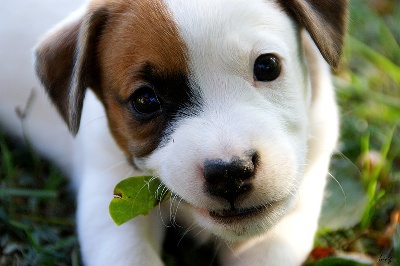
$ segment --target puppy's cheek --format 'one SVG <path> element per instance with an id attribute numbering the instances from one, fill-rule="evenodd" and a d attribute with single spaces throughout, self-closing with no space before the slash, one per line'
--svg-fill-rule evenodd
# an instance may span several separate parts
<path id="1" fill-rule="evenodd" d="M 177 194 L 187 202 L 193 205 L 200 206 L 209 206 L 211 201 L 204 192 L 204 183 L 202 166 L 196 158 L 196 153 L 191 149 L 190 145 L 183 145 L 181 147 L 177 147 L 174 143 L 169 143 L 169 144 L 155 150 L 144 163 L 148 169 L 152 170 L 154 174 L 158 175 L 164 183 L 172 192 Z"/>
<path id="2" fill-rule="evenodd" d="M 148 155 L 156 149 L 159 144 L 162 137 L 162 133 L 165 126 L 162 120 L 155 120 L 145 123 L 135 120 L 132 114 L 125 108 L 116 103 L 109 101 L 107 108 L 107 114 L 111 133 L 119 146 L 124 152 L 128 159 L 136 158 L 140 158 Z"/>
<path id="3" fill-rule="evenodd" d="M 168 136 L 168 140 L 161 143 L 157 149 L 147 157 L 141 161 L 141 165 L 153 172 L 153 174 L 157 175 L 172 192 L 177 194 L 187 202 L 193 205 L 201 207 L 208 206 L 213 202 L 204 192 L 203 162 L 204 162 L 202 146 L 202 139 L 197 128 L 193 123 L 188 123 L 192 126 L 185 128 L 176 127 L 173 133 Z"/>

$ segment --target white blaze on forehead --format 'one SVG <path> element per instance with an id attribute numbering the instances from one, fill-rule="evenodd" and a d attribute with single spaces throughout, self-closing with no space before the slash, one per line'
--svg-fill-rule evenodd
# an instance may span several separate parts
<path id="1" fill-rule="evenodd" d="M 245 0 L 165 0 L 166 4 L 169 8 L 184 40 L 188 49 L 190 65 L 195 75 L 200 77 L 206 70 L 209 76 L 211 71 L 217 71 L 222 70 L 226 73 L 243 77 L 250 81 L 253 77 L 252 69 L 254 61 L 260 53 L 275 53 L 287 58 L 291 56 L 290 52 L 298 49 L 290 49 L 298 46 L 292 22 L 276 3 L 272 1 L 258 0 L 249 1 Z"/>

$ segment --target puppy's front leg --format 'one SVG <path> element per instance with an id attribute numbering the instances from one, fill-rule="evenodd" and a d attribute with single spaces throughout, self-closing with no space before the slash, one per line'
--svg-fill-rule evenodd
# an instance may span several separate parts
<path id="1" fill-rule="evenodd" d="M 81 190 L 79 194 L 78 211 L 78 228 L 83 260 L 86 265 L 144 265 L 155 266 L 163 264 L 160 258 L 160 252 L 163 235 L 163 229 L 159 222 L 160 220 L 158 210 L 154 209 L 148 216 L 140 216 L 120 226 L 118 226 L 112 221 L 108 212 L 108 205 L 110 201 L 110 197 L 105 196 L 91 197 L 98 189 L 88 178 L 86 184 L 82 184 Z"/>
<path id="2" fill-rule="evenodd" d="M 282 265 L 289 266 L 297 266 L 302 264 L 312 248 L 314 236 L 316 228 L 316 221 L 311 221 L 301 213 L 294 213 L 284 218 L 273 230 L 266 235 L 258 237 L 244 243 L 227 245 L 221 255 L 221 261 L 223 266 L 244 266 L 248 265 L 261 266 L 278 266 Z"/>
<path id="3" fill-rule="evenodd" d="M 148 216 L 140 216 L 118 227 L 112 220 L 108 208 L 113 196 L 114 187 L 120 181 L 129 176 L 143 175 L 143 173 L 134 170 L 125 157 L 123 153 L 117 146 L 109 131 L 105 117 L 104 109 L 92 92 L 87 91 L 82 117 L 82 127 L 76 138 L 74 150 L 75 169 L 73 174 L 78 190 L 78 208 L 77 215 L 79 236 L 83 260 L 86 265 L 120 265 L 124 266 L 135 265 L 148 265 L 154 266 L 163 265 L 159 255 L 161 250 L 165 227 L 162 223 L 158 208 L 154 209 Z"/>

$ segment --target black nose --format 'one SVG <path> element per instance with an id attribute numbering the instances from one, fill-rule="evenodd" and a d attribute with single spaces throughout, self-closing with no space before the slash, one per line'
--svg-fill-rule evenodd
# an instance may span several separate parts
<path id="1" fill-rule="evenodd" d="M 245 158 L 233 157 L 231 161 L 227 162 L 223 161 L 220 159 L 209 160 L 204 163 L 204 175 L 206 182 L 206 190 L 209 194 L 226 199 L 230 203 L 232 207 L 236 199 L 251 190 L 252 185 L 250 181 L 255 174 L 258 157 L 256 153 L 252 153 L 252 156 L 246 156 Z"/>

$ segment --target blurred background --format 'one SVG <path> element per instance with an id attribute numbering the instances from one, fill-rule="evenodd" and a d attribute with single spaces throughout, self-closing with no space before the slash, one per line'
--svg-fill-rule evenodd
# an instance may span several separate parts
<path id="1" fill-rule="evenodd" d="M 320 226 L 313 251 L 306 265 L 400 265 L 400 4 L 400 0 L 351 0 L 350 26 L 342 67 L 335 77 L 338 101 L 341 109 L 341 136 L 337 151 L 333 158 Z M 0 265 L 80 265 L 79 248 L 74 225 L 75 203 L 65 178 L 51 165 L 37 156 L 31 149 L 20 147 L 2 133 L 0 128 Z M 182 253 L 176 243 L 165 243 L 164 259 L 168 265 L 208 265 L 212 262 L 198 260 L 198 249 Z"/>

